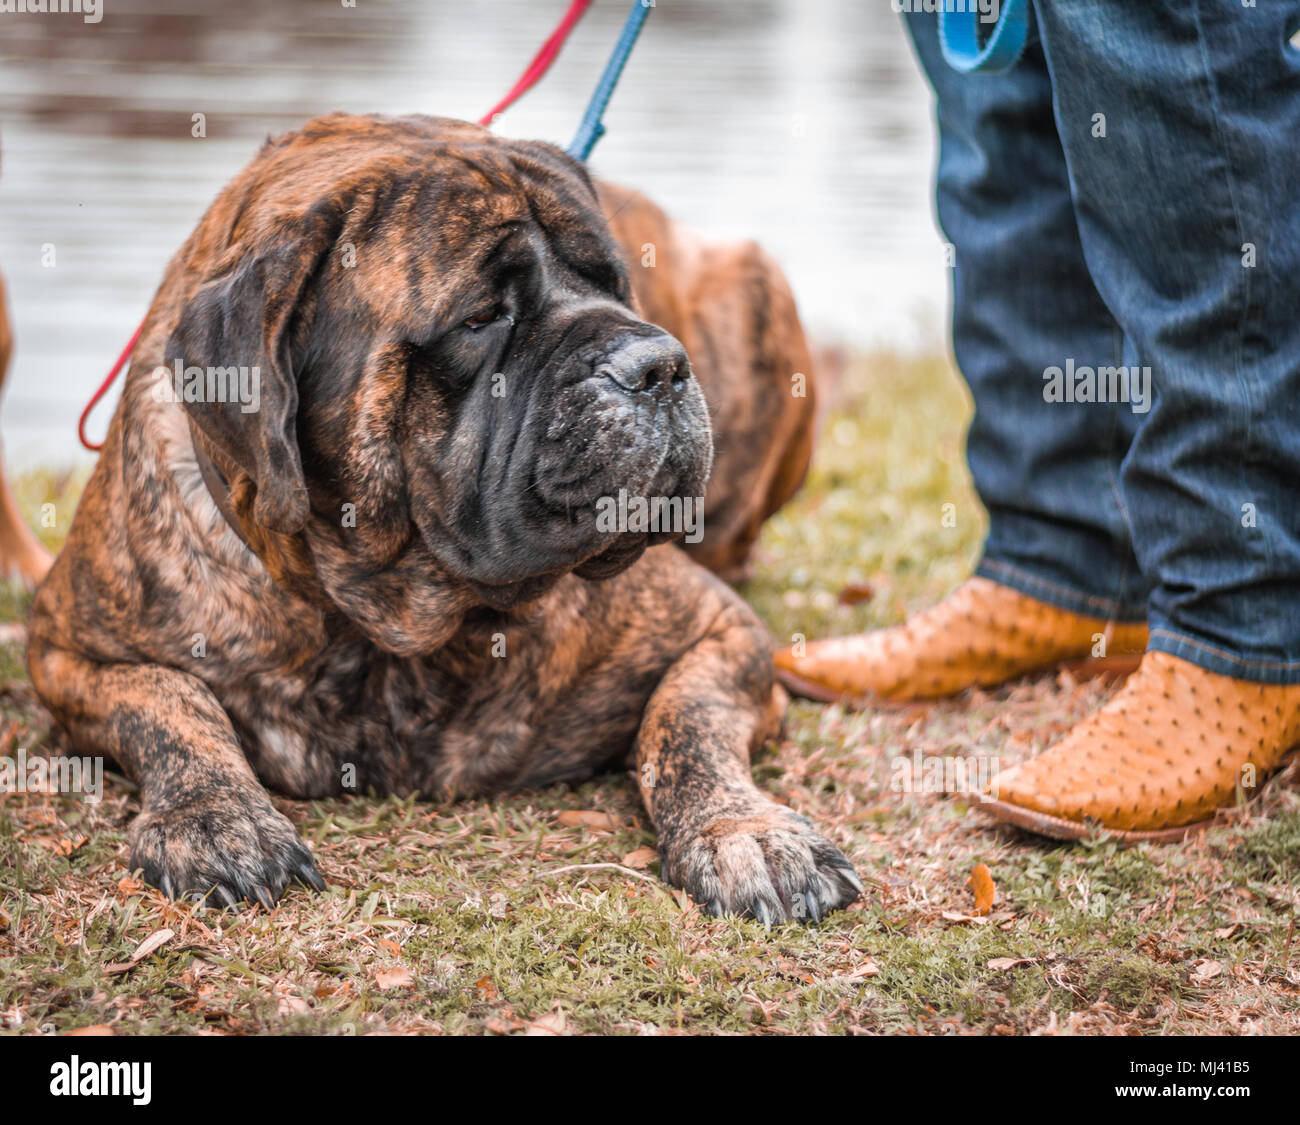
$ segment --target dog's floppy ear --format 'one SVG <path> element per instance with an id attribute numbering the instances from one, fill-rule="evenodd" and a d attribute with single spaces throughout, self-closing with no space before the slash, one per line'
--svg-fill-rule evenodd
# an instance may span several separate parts
<path id="1" fill-rule="evenodd" d="M 298 392 L 291 354 L 292 325 L 304 291 L 336 238 L 342 221 L 341 209 L 335 201 L 321 201 L 272 243 L 237 257 L 231 270 L 198 286 L 186 306 L 168 346 L 168 360 L 178 360 L 183 368 L 256 368 L 257 408 L 251 411 L 240 401 L 184 402 L 191 421 L 230 461 L 246 470 L 257 487 L 253 516 L 262 526 L 289 535 L 304 527 L 310 510 L 296 433 Z"/>

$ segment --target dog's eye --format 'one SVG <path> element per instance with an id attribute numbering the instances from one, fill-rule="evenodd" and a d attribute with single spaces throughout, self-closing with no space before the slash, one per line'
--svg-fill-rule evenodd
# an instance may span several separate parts
<path id="1" fill-rule="evenodd" d="M 501 316 L 501 310 L 496 305 L 478 313 L 468 318 L 463 322 L 463 326 L 473 329 L 481 328 L 493 323 Z"/>

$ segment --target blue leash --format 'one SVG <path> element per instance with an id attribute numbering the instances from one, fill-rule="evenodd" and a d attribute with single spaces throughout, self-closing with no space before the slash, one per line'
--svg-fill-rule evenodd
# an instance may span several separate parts
<path id="1" fill-rule="evenodd" d="M 622 31 L 581 121 L 576 134 L 568 149 L 570 155 L 581 161 L 586 161 L 595 145 L 606 131 L 601 119 L 651 8 L 652 0 L 633 0 L 633 4 Z"/>
<path id="2" fill-rule="evenodd" d="M 966 0 L 964 5 L 968 10 L 960 12 L 948 10 L 941 4 L 938 17 L 940 45 L 946 62 L 959 73 L 994 72 L 1009 70 L 1017 62 L 1026 44 L 1031 0 L 1001 0 L 1000 15 L 989 37 L 981 44 L 980 30 L 982 23 L 977 3 L 973 0 Z"/>

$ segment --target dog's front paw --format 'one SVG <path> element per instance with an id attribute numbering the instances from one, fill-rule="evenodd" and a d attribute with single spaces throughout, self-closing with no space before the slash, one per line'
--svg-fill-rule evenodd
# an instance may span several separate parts
<path id="1" fill-rule="evenodd" d="M 826 912 L 849 905 L 864 889 L 850 862 L 835 845 L 814 831 L 807 819 L 774 802 L 764 802 L 740 814 L 716 818 L 662 846 L 664 880 L 688 891 L 710 913 L 751 915 L 769 927 L 775 922 L 790 920 L 819 922 Z"/>
<path id="2" fill-rule="evenodd" d="M 224 788 L 180 805 L 144 809 L 128 830 L 132 869 L 142 869 L 145 880 L 173 898 L 196 897 L 214 905 L 230 907 L 245 899 L 271 909 L 291 880 L 296 880 L 318 891 L 326 887 L 311 854 L 293 827 L 263 793 Z"/>

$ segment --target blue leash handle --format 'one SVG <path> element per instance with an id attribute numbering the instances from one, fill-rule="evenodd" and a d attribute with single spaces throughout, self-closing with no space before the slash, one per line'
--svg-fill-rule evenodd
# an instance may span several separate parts
<path id="1" fill-rule="evenodd" d="M 654 0 L 633 0 L 633 4 L 620 35 L 585 112 L 575 136 L 568 149 L 570 155 L 585 163 L 596 143 L 606 131 L 601 120 Z"/>
<path id="2" fill-rule="evenodd" d="M 1016 64 L 1026 45 L 1031 0 L 1001 0 L 1000 15 L 991 33 L 982 45 L 980 38 L 981 16 L 976 0 L 965 0 L 966 11 L 959 12 L 948 10 L 941 3 L 938 17 L 940 42 L 945 61 L 960 73 L 995 72 L 1008 70 Z"/>

